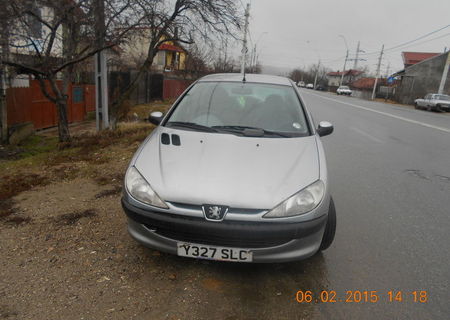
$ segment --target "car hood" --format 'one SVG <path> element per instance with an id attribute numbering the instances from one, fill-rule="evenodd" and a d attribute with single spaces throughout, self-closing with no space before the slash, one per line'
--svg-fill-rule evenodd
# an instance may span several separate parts
<path id="1" fill-rule="evenodd" d="M 196 205 L 211 204 L 229 206 L 235 208 L 262 209 L 270 209 L 313 182 L 319 179 L 319 163 L 316 136 L 292 138 L 261 138 L 237 136 L 232 134 L 210 133 L 158 127 L 142 147 L 134 162 L 136 167 L 164 201 Z M 162 144 L 161 137 L 162 133 L 175 134 L 180 137 L 180 146 Z"/>

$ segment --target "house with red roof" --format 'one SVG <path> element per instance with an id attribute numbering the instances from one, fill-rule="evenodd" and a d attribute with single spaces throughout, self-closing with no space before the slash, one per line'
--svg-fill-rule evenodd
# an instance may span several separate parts
<path id="1" fill-rule="evenodd" d="M 406 68 L 413 65 L 428 59 L 432 58 L 441 54 L 441 53 L 421 52 L 402 52 L 401 54 L 403 59 L 404 67 Z"/>

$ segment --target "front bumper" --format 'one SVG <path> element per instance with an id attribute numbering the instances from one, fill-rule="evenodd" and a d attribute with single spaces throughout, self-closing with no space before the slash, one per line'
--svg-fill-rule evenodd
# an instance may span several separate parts
<path id="1" fill-rule="evenodd" d="M 145 210 L 132 205 L 123 198 L 122 203 L 123 208 L 128 217 L 128 231 L 134 239 L 148 247 L 173 254 L 177 254 L 177 241 L 219 246 L 250 249 L 253 253 L 253 262 L 261 263 L 282 262 L 305 259 L 316 253 L 320 247 L 327 219 L 327 214 L 321 216 L 312 220 L 302 222 L 288 223 L 233 221 L 212 222 L 201 218 L 178 215 L 162 212 Z"/>

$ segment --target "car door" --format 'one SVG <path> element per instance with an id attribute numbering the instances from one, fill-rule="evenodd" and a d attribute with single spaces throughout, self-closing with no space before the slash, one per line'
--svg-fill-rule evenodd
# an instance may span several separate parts
<path id="1" fill-rule="evenodd" d="M 432 94 L 431 95 L 430 93 L 429 98 L 427 101 L 427 107 L 432 108 L 430 109 L 434 108 L 435 98 L 436 95 Z"/>
<path id="2" fill-rule="evenodd" d="M 423 99 L 419 100 L 419 106 L 422 107 L 427 107 L 428 105 L 428 103 L 430 99 L 431 94 L 427 94 Z"/>

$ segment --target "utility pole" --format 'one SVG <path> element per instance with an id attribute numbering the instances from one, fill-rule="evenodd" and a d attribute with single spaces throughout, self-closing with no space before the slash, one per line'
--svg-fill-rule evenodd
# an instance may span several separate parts
<path id="1" fill-rule="evenodd" d="M 242 74 L 245 74 L 245 70 L 247 53 L 248 49 L 247 48 L 247 37 L 249 20 L 250 10 L 250 3 L 247 3 L 245 14 L 245 20 L 244 35 L 242 52 L 241 71 Z"/>
<path id="2" fill-rule="evenodd" d="M 445 63 L 443 72 L 438 91 L 438 94 L 442 94 L 444 90 L 445 85 L 448 73 L 450 65 L 450 51 L 447 55 L 447 58 L 446 63 Z"/>
<path id="3" fill-rule="evenodd" d="M 107 65 L 104 50 L 103 50 L 94 55 L 95 63 L 95 73 L 96 95 L 96 125 L 97 131 L 108 128 L 109 124 L 108 97 L 107 70 Z M 105 43 L 105 36 L 106 32 L 105 19 L 104 0 L 95 0 L 96 4 L 95 7 L 97 20 L 96 21 L 96 34 L 99 47 L 104 47 Z"/>
<path id="4" fill-rule="evenodd" d="M 358 41 L 357 46 L 355 59 L 353 69 L 356 70 L 357 68 L 358 61 L 360 49 L 360 41 Z"/>
<path id="5" fill-rule="evenodd" d="M 316 89 L 317 80 L 319 71 L 320 70 L 321 62 L 319 59 L 318 65 L 315 76 L 314 85 L 314 89 Z"/>
<path id="6" fill-rule="evenodd" d="M 344 61 L 344 65 L 340 81 L 340 86 L 344 85 L 343 84 L 344 77 L 345 73 L 346 63 L 348 59 L 349 51 L 347 47 L 346 56 Z"/>
<path id="7" fill-rule="evenodd" d="M 376 76 L 372 93 L 372 95 L 371 99 L 374 100 L 376 91 L 377 81 L 378 83 L 378 78 L 380 74 L 380 70 L 382 58 L 384 51 L 384 45 L 383 43 L 382 47 L 378 61 Z"/>

